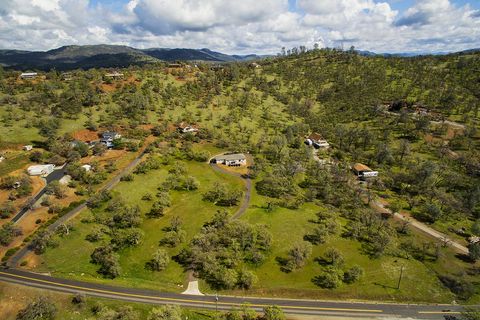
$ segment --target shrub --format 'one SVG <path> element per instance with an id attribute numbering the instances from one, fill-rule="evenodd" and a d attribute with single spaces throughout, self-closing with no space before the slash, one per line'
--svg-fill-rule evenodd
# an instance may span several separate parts
<path id="1" fill-rule="evenodd" d="M 343 272 L 341 270 L 334 267 L 327 267 L 324 272 L 318 276 L 315 277 L 312 281 L 317 285 L 321 287 L 321 288 L 332 289 L 338 288 L 341 284 L 344 276 Z"/>
<path id="2" fill-rule="evenodd" d="M 440 275 L 439 278 L 443 285 L 450 289 L 453 293 L 457 295 L 458 299 L 467 300 L 475 294 L 475 288 L 472 284 L 468 282 L 463 279 L 459 279 L 448 275 Z"/>
<path id="3" fill-rule="evenodd" d="M 31 320 L 35 319 L 48 320 L 53 320 L 57 312 L 56 306 L 48 300 L 43 295 L 32 302 L 23 309 L 18 312 L 16 319 L 19 320 Z"/>
<path id="4" fill-rule="evenodd" d="M 134 176 L 131 174 L 125 174 L 127 175 L 123 175 L 120 179 L 120 181 L 125 181 L 129 182 L 134 180 Z"/>
<path id="5" fill-rule="evenodd" d="M 153 255 L 151 260 L 146 263 L 145 268 L 154 271 L 160 271 L 165 270 L 170 261 L 170 259 L 167 252 L 166 251 L 162 249 L 158 249 Z"/>
<path id="6" fill-rule="evenodd" d="M 353 266 L 353 267 L 349 269 L 344 273 L 344 277 L 343 281 L 346 283 L 350 284 L 355 282 L 359 280 L 362 276 L 364 272 L 362 268 L 358 266 Z"/>

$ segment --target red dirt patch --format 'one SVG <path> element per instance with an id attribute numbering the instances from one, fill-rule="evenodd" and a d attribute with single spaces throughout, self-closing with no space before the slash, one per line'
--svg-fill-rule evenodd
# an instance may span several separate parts
<path id="1" fill-rule="evenodd" d="M 82 130 L 76 131 L 72 133 L 72 137 L 76 140 L 82 141 L 85 142 L 89 142 L 94 141 L 99 139 L 98 134 L 98 132 L 89 130 L 87 129 Z"/>

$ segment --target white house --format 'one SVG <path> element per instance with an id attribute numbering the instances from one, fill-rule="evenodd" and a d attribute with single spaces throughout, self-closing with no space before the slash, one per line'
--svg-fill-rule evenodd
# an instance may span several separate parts
<path id="1" fill-rule="evenodd" d="M 198 132 L 198 130 L 199 130 L 197 126 L 188 124 L 184 122 L 181 122 L 178 126 L 178 130 L 183 133 L 191 133 Z"/>
<path id="2" fill-rule="evenodd" d="M 312 146 L 317 149 L 324 148 L 322 149 L 326 149 L 330 147 L 329 143 L 324 139 L 323 138 L 320 134 L 316 133 L 313 133 L 309 135 L 305 141 L 305 144 Z"/>
<path id="3" fill-rule="evenodd" d="M 211 163 L 217 164 L 221 164 L 229 166 L 240 166 L 245 165 L 247 164 L 245 155 L 243 154 L 238 153 L 236 154 L 226 154 L 219 156 L 216 157 L 211 160 Z"/>
<path id="4" fill-rule="evenodd" d="M 49 174 L 54 171 L 55 165 L 51 164 L 47 164 L 45 165 L 34 165 L 30 166 L 27 170 L 29 175 L 34 176 L 45 176 Z"/>
<path id="5" fill-rule="evenodd" d="M 92 166 L 87 164 L 85 165 L 80 166 L 86 171 L 88 172 L 91 171 L 92 167 Z"/>
<path id="6" fill-rule="evenodd" d="M 23 150 L 27 151 L 31 151 L 33 148 L 33 146 L 31 145 L 25 145 L 23 148 Z"/>
<path id="7" fill-rule="evenodd" d="M 35 79 L 38 75 L 38 73 L 34 72 L 29 72 L 25 73 L 21 73 L 20 77 L 23 79 Z"/>
<path id="8" fill-rule="evenodd" d="M 106 132 L 102 133 L 101 139 L 99 140 L 109 148 L 113 147 L 113 141 L 121 138 L 121 135 L 119 133 L 115 132 Z"/>
<path id="9" fill-rule="evenodd" d="M 109 73 L 105 74 L 105 76 L 106 78 L 119 79 L 124 77 L 124 74 L 122 73 L 116 72 L 112 72 L 114 73 Z"/>

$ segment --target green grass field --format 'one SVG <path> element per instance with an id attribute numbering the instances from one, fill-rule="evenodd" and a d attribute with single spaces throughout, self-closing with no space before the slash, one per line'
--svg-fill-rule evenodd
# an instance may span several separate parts
<path id="1" fill-rule="evenodd" d="M 42 262 L 40 270 L 49 271 L 59 276 L 120 285 L 172 291 L 184 291 L 185 275 L 183 268 L 173 260 L 163 272 L 150 272 L 143 267 L 159 246 L 159 242 L 163 237 L 165 233 L 162 229 L 169 225 L 171 217 L 178 215 L 184 223 L 182 228 L 187 232 L 187 243 L 198 232 L 203 224 L 208 221 L 219 208 L 202 200 L 202 194 L 210 188 L 214 182 L 224 183 L 239 189 L 243 188 L 243 183 L 240 179 L 216 172 L 205 163 L 186 162 L 188 173 L 196 178 L 200 183 L 199 190 L 192 192 L 185 192 L 171 191 L 172 205 L 167 211 L 164 217 L 157 219 L 145 218 L 141 228 L 145 233 L 144 241 L 138 246 L 121 251 L 120 265 L 123 271 L 121 276 L 112 281 L 101 278 L 96 272 L 99 267 L 89 263 L 90 255 L 99 243 L 93 244 L 85 240 L 85 236 L 94 228 L 95 224 L 85 224 L 79 221 L 92 214 L 88 211 L 83 212 L 73 221 L 76 228 L 68 238 L 60 239 L 61 244 L 57 248 L 49 250 L 41 256 Z M 159 170 L 152 171 L 145 175 L 135 175 L 134 182 L 121 182 L 114 190 L 114 194 L 120 196 L 128 205 L 140 205 L 142 213 L 147 212 L 153 202 L 140 200 L 145 193 L 155 194 L 158 187 L 167 175 L 167 167 Z M 167 249 L 171 256 L 179 253 L 180 247 L 172 249 Z M 234 212 L 237 208 L 229 208 L 229 212 Z"/>
<path id="2" fill-rule="evenodd" d="M 361 246 L 359 242 L 343 238 L 339 235 L 330 238 L 325 244 L 314 246 L 310 259 L 304 267 L 296 271 L 289 273 L 282 272 L 275 257 L 286 257 L 288 251 L 295 242 L 303 241 L 303 236 L 313 229 L 313 224 L 309 222 L 322 208 L 310 203 L 297 210 L 278 208 L 271 212 L 267 212 L 262 207 L 267 203 L 266 198 L 258 196 L 254 190 L 252 197 L 252 203 L 244 218 L 251 223 L 260 223 L 268 226 L 273 235 L 273 245 L 269 256 L 265 263 L 255 270 L 258 277 L 258 282 L 249 294 L 272 296 L 282 296 L 329 299 L 351 299 L 413 302 L 414 301 L 451 303 L 453 295 L 441 285 L 434 272 L 423 264 L 413 259 L 408 260 L 387 256 L 377 259 L 372 259 L 361 252 Z M 334 247 L 341 251 L 345 257 L 346 268 L 356 264 L 362 267 L 365 271 L 363 278 L 357 283 L 350 285 L 344 284 L 336 290 L 321 289 L 312 282 L 312 278 L 321 273 L 323 267 L 314 259 L 322 256 L 328 247 Z M 401 266 L 403 266 L 405 271 L 400 290 L 396 289 Z M 342 218 L 338 218 L 343 225 L 346 221 Z M 241 294 L 237 290 L 234 294 Z"/>
<path id="3" fill-rule="evenodd" d="M 22 168 L 30 162 L 29 158 L 27 153 L 23 151 L 12 151 L 5 155 L 6 159 L 1 163 L 0 164 L 0 177 L 6 176 L 7 175 L 12 172 Z"/>

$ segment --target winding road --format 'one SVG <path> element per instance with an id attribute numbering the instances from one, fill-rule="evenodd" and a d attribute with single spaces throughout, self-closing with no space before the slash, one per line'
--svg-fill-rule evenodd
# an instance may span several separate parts
<path id="1" fill-rule="evenodd" d="M 146 153 L 147 152 L 143 151 L 126 167 L 123 169 L 98 192 L 105 190 L 109 191 L 119 182 L 121 177 L 130 171 L 138 165 Z M 74 217 L 86 207 L 86 203 L 82 203 L 58 219 L 53 223 L 46 228 L 47 231 L 54 232 L 58 227 L 65 223 L 69 220 Z M 7 266 L 12 267 L 18 266 L 20 262 L 27 254 L 31 252 L 31 249 L 29 245 L 25 245 L 10 258 L 7 262 Z M 63 175 L 63 169 L 62 171 L 62 177 Z"/>
<path id="2" fill-rule="evenodd" d="M 43 179 L 46 181 L 46 185 L 35 195 L 34 195 L 29 203 L 22 208 L 11 220 L 14 223 L 16 223 L 22 219 L 25 215 L 31 208 L 31 206 L 35 203 L 46 193 L 48 184 L 49 184 L 54 181 L 58 181 L 59 180 L 65 175 L 63 170 L 64 166 L 61 167 L 56 169 L 51 173 Z"/>
<path id="3" fill-rule="evenodd" d="M 350 302 L 268 298 L 263 298 L 232 296 L 218 296 L 217 302 L 214 295 L 197 296 L 193 295 L 185 295 L 174 293 L 167 293 L 144 289 L 120 287 L 107 285 L 52 277 L 15 269 L 0 269 L 0 281 L 2 281 L 49 290 L 74 294 L 85 294 L 90 296 L 107 298 L 133 302 L 137 302 L 153 304 L 176 304 L 184 307 L 208 309 L 229 310 L 233 308 L 238 308 L 245 303 L 257 311 L 261 311 L 265 306 L 276 305 L 282 308 L 286 314 L 309 315 L 320 315 L 339 316 L 351 318 L 385 318 L 434 319 L 444 319 L 444 315 L 459 315 L 463 309 L 460 305 L 428 305 Z"/>
<path id="4" fill-rule="evenodd" d="M 247 304 L 256 311 L 261 311 L 265 306 L 276 305 L 280 307 L 288 314 L 319 316 L 339 316 L 353 318 L 438 319 L 443 319 L 447 315 L 459 315 L 464 308 L 460 305 L 438 305 L 404 304 L 365 302 L 333 301 L 247 297 L 235 296 L 189 295 L 162 292 L 144 289 L 122 287 L 53 277 L 14 268 L 19 262 L 30 250 L 26 245 L 11 258 L 5 268 L 0 268 L 0 281 L 48 290 L 74 294 L 79 293 L 95 297 L 100 297 L 132 302 L 155 304 L 176 304 L 184 307 L 217 310 L 230 310 Z M 237 176 L 245 180 L 247 191 L 240 207 L 231 219 L 237 219 L 247 210 L 250 200 L 252 184 L 250 178 L 223 169 L 212 164 L 213 170 Z M 110 190 L 120 181 L 120 177 L 134 168 L 142 159 L 145 153 L 143 152 L 104 187 L 103 190 Z M 59 219 L 47 228 L 52 231 L 58 226 L 79 213 L 87 205 L 81 204 Z"/>
<path id="5" fill-rule="evenodd" d="M 391 214 L 395 219 L 407 222 L 412 227 L 442 242 L 451 247 L 457 251 L 465 255 L 469 255 L 469 249 L 463 245 L 448 237 L 447 235 L 440 232 L 417 220 L 412 217 L 406 216 L 402 214 L 397 212 L 393 212 L 390 209 L 386 208 L 384 204 L 377 200 L 372 201 L 373 206 L 385 211 L 387 213 Z"/>

